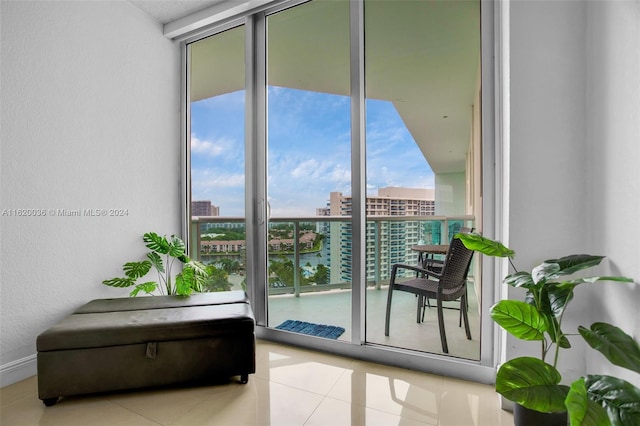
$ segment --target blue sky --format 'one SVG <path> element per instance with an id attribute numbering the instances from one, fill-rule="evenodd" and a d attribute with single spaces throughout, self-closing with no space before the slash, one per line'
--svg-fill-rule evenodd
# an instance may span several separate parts
<path id="1" fill-rule="evenodd" d="M 331 191 L 339 191 L 346 195 L 351 194 L 350 175 L 351 158 L 350 149 L 350 116 L 349 97 L 277 87 L 268 87 L 268 193 L 272 216 L 314 216 L 316 208 L 326 206 Z M 191 119 L 192 125 L 191 159 L 192 200 L 211 200 L 214 205 L 220 206 L 220 216 L 244 216 L 244 92 L 240 91 L 192 103 Z M 434 180 L 432 172 L 391 102 L 367 100 L 366 146 L 367 164 L 367 191 L 374 195 L 379 187 L 398 186 L 417 188 L 433 188 Z"/>

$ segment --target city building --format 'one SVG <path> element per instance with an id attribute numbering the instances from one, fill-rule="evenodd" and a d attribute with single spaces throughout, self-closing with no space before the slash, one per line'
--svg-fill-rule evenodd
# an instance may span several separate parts
<path id="1" fill-rule="evenodd" d="M 378 189 L 377 194 L 366 196 L 366 215 L 368 219 L 366 230 L 366 277 L 368 285 L 376 285 L 389 278 L 392 265 L 396 263 L 416 264 L 417 254 L 411 250 L 412 246 L 431 240 L 434 233 L 430 226 L 432 222 L 426 222 L 418 220 L 400 220 L 394 221 L 390 217 L 402 216 L 433 216 L 435 212 L 434 189 L 387 187 Z M 347 222 L 318 222 L 319 230 L 325 234 L 324 256 L 328 259 L 341 259 L 339 268 L 331 267 L 331 282 L 352 282 L 351 255 L 352 250 L 351 223 Z M 318 216 L 350 216 L 352 212 L 352 197 L 331 191 L 327 208 L 317 208 Z"/>
<path id="2" fill-rule="evenodd" d="M 211 201 L 191 201 L 191 216 L 220 216 L 220 208 L 216 206 L 212 205 Z"/>

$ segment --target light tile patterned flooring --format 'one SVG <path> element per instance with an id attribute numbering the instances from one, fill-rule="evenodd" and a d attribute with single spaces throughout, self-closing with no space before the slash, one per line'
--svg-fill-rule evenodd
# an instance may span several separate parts
<path id="1" fill-rule="evenodd" d="M 257 370 L 245 386 L 236 382 L 196 387 L 178 387 L 62 398 L 54 407 L 45 407 L 37 397 L 37 379 L 33 377 L 0 389 L 0 424 L 4 426 L 53 425 L 76 426 L 111 425 L 231 425 L 321 425 L 380 425 L 513 426 L 512 415 L 500 409 L 498 397 L 492 386 L 473 383 L 345 358 L 258 340 L 256 360 Z"/>

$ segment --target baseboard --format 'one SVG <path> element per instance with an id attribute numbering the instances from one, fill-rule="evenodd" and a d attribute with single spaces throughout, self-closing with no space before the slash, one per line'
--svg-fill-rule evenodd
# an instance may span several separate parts
<path id="1" fill-rule="evenodd" d="M 10 362 L 0 366 L 0 387 L 4 387 L 28 378 L 37 374 L 37 358 L 35 354 Z"/>
<path id="2" fill-rule="evenodd" d="M 500 401 L 501 409 L 505 411 L 512 412 L 513 412 L 514 404 L 513 402 L 506 399 L 502 396 L 500 396 Z"/>

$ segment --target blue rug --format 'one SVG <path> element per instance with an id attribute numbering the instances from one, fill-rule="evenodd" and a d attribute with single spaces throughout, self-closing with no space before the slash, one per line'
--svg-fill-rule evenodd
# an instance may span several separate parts
<path id="1" fill-rule="evenodd" d="M 332 339 L 336 339 L 344 333 L 345 329 L 337 326 L 322 325 L 299 321 L 287 320 L 275 328 L 277 329 L 284 330 L 304 334 Z"/>

